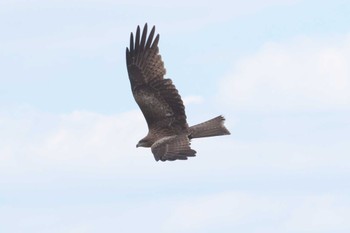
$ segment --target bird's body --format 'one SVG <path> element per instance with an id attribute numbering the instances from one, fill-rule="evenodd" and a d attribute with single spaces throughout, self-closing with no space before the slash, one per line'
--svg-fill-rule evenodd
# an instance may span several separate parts
<path id="1" fill-rule="evenodd" d="M 152 152 L 156 160 L 166 161 L 167 160 L 187 159 L 187 157 L 195 156 L 196 152 L 190 148 L 190 139 L 194 138 L 203 137 L 216 136 L 230 134 L 223 124 L 224 118 L 220 116 L 206 122 L 190 127 L 188 125 L 186 119 L 185 108 L 182 100 L 177 90 L 170 79 L 163 79 L 166 72 L 158 49 L 159 35 L 154 39 L 155 27 L 153 27 L 147 39 L 147 25 L 146 23 L 141 36 L 139 27 L 137 27 L 135 42 L 132 32 L 130 39 L 130 48 L 127 48 L 126 55 L 127 66 L 132 92 L 135 100 L 139 106 L 147 122 L 149 131 L 146 137 L 140 140 L 136 147 L 151 147 Z"/>

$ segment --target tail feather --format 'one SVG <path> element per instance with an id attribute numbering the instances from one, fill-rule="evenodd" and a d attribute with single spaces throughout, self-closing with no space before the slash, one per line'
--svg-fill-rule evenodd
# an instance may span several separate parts
<path id="1" fill-rule="evenodd" d="M 225 118 L 223 116 L 219 116 L 212 119 L 196 125 L 189 127 L 190 133 L 189 137 L 192 138 L 210 137 L 215 136 L 226 135 L 230 135 L 230 133 L 224 125 Z"/>

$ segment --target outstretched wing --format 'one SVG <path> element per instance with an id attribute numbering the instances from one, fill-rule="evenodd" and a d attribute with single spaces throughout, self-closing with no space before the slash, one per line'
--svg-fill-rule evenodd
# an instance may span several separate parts
<path id="1" fill-rule="evenodd" d="M 137 28 L 135 39 L 133 33 L 131 33 L 130 42 L 130 48 L 126 48 L 126 62 L 133 95 L 143 114 L 150 130 L 162 128 L 171 127 L 179 131 L 188 128 L 183 102 L 176 88 L 170 79 L 163 79 L 166 72 L 163 62 L 159 53 L 158 43 L 159 41 L 159 33 L 154 40 L 155 27 L 153 27 L 147 39 L 147 25 L 146 23 L 141 36 L 139 25 Z"/>
<path id="2" fill-rule="evenodd" d="M 196 155 L 196 151 L 190 148 L 190 143 L 189 139 L 187 135 L 176 135 L 178 136 L 173 136 L 165 137 L 157 141 L 152 145 L 151 149 L 155 159 L 157 161 L 161 160 L 162 161 L 187 160 L 188 157 L 192 157 Z"/>

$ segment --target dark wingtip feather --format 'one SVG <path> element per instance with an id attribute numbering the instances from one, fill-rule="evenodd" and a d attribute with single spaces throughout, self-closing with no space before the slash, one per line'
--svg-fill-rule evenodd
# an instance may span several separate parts
<path id="1" fill-rule="evenodd" d="M 133 33 L 131 33 L 130 38 L 130 51 L 133 51 L 134 49 L 134 38 Z"/>
<path id="2" fill-rule="evenodd" d="M 158 33 L 154 41 L 155 42 L 153 42 L 151 47 L 152 49 L 158 46 L 159 38 L 160 37 Z"/>
<path id="3" fill-rule="evenodd" d="M 139 49 L 140 37 L 140 26 L 137 26 L 136 34 L 135 38 L 136 36 L 135 41 L 135 50 L 137 51 Z"/>
<path id="4" fill-rule="evenodd" d="M 154 36 L 155 30 L 155 26 L 153 26 L 151 31 L 147 40 L 146 46 L 145 47 L 146 49 L 151 47 L 151 44 Z"/>
<path id="5" fill-rule="evenodd" d="M 142 35 L 141 38 L 140 47 L 142 51 L 144 49 L 147 35 L 147 28 L 148 30 L 147 25 L 147 23 L 146 23 L 143 29 Z"/>
<path id="6" fill-rule="evenodd" d="M 126 59 L 128 65 L 129 63 L 129 48 L 126 47 Z"/>

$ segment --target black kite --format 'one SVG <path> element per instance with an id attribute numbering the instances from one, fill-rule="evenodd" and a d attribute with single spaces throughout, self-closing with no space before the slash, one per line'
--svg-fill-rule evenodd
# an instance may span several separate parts
<path id="1" fill-rule="evenodd" d="M 183 160 L 196 155 L 196 151 L 190 148 L 190 139 L 195 138 L 217 136 L 230 134 L 224 125 L 224 117 L 219 116 L 205 122 L 189 127 L 186 120 L 185 108 L 182 100 L 178 92 L 171 79 L 165 79 L 164 76 L 166 72 L 163 62 L 159 53 L 158 43 L 159 41 L 159 33 L 154 39 L 155 31 L 154 26 L 147 38 L 147 25 L 146 23 L 141 36 L 139 25 L 137 28 L 135 39 L 132 32 L 130 39 L 130 48 L 126 48 L 126 61 L 132 92 L 135 100 L 139 106 L 147 122 L 149 131 L 146 137 L 140 140 L 136 147 L 150 147 L 154 156 L 156 161 L 164 161 Z"/>

